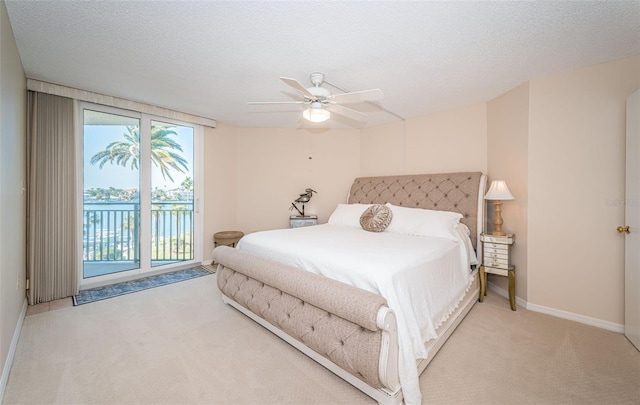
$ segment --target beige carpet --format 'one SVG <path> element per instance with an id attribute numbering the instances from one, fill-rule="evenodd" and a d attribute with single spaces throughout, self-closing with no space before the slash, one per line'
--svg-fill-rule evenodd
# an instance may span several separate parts
<path id="1" fill-rule="evenodd" d="M 51 310 L 26 317 L 2 404 L 370 404 L 372 400 L 232 308 L 223 304 L 215 284 L 215 275 L 187 281 L 76 307 L 50 306 Z M 640 404 L 640 354 L 622 335 L 524 310 L 510 311 L 507 299 L 490 292 L 485 302 L 477 304 L 420 378 L 424 404 Z"/>

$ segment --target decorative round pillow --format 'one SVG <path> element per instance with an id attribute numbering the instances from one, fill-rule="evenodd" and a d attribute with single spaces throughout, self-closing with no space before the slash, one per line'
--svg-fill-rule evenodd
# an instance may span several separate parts
<path id="1" fill-rule="evenodd" d="M 384 205 L 376 204 L 367 208 L 360 217 L 360 225 L 364 230 L 372 232 L 380 232 L 384 231 L 391 221 L 393 214 L 389 207 Z"/>

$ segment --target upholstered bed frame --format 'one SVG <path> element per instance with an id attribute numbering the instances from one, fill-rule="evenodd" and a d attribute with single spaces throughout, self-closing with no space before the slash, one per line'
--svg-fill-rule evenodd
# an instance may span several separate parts
<path id="1" fill-rule="evenodd" d="M 399 404 L 403 398 L 398 375 L 398 341 L 395 315 L 383 297 L 367 291 L 296 268 L 269 260 L 253 254 L 221 245 L 214 250 L 214 261 L 218 263 L 217 284 L 223 294 L 223 300 L 248 316 L 379 402 L 385 404 Z M 407 207 L 460 212 L 463 216 L 462 221 L 470 228 L 472 241 L 477 247 L 484 220 L 483 199 L 487 177 L 478 172 L 433 174 L 356 178 L 351 188 L 348 203 L 390 203 Z M 477 272 L 473 270 L 474 282 L 455 312 L 438 330 L 438 338 L 427 342 L 429 356 L 417 364 L 419 374 L 423 371 L 436 353 L 478 299 L 479 286 Z"/>

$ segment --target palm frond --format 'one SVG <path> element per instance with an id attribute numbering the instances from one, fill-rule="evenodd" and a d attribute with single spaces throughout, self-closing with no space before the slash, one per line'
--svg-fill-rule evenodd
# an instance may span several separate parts
<path id="1" fill-rule="evenodd" d="M 183 152 L 182 146 L 170 137 L 179 135 L 171 126 L 153 126 L 151 136 L 151 160 L 154 165 L 159 168 L 164 179 L 174 180 L 170 173 L 170 169 L 183 173 L 188 170 L 188 161 L 178 153 L 173 151 Z M 90 160 L 91 165 L 98 163 L 101 170 L 106 163 L 120 165 L 124 167 L 128 165 L 133 169 L 139 169 L 140 131 L 138 125 L 133 126 L 126 126 L 126 131 L 123 135 L 124 141 L 118 141 L 112 142 L 103 150 L 95 154 Z"/>

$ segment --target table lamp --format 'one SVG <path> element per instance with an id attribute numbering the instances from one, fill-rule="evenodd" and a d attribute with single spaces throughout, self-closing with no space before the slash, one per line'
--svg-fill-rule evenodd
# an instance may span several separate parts
<path id="1" fill-rule="evenodd" d="M 513 196 L 510 192 L 504 180 L 493 180 L 488 191 L 484 197 L 484 199 L 494 201 L 495 212 L 494 221 L 493 219 L 494 229 L 491 235 L 501 236 L 505 236 L 506 234 L 502 229 L 503 220 L 501 214 L 502 200 L 514 200 Z"/>

